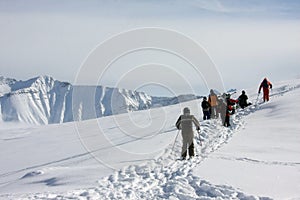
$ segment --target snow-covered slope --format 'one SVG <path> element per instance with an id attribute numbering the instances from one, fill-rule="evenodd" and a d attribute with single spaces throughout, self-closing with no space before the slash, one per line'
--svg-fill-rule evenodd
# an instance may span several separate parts
<path id="1" fill-rule="evenodd" d="M 69 112 L 73 112 L 74 116 L 74 120 L 78 121 L 82 120 L 93 119 L 105 116 L 115 115 L 129 112 L 133 111 L 149 109 L 151 106 L 151 97 L 143 92 L 138 92 L 124 89 L 103 87 L 104 86 L 73 86 L 72 94 L 73 108 Z M 94 99 L 94 101 L 91 100 Z"/>
<path id="2" fill-rule="evenodd" d="M 91 119 L 117 114 L 125 113 L 133 111 L 148 109 L 152 107 L 161 107 L 195 99 L 198 98 L 193 95 L 184 95 L 177 97 L 152 97 L 142 92 L 138 92 L 124 89 L 104 87 L 105 86 L 73 86 L 69 83 L 56 80 L 48 76 L 41 76 L 25 81 L 19 81 L 12 79 L 0 77 L 0 121 L 9 122 L 22 122 L 30 124 L 49 124 Z"/>
<path id="3" fill-rule="evenodd" d="M 299 106 L 294 99 L 300 99 L 300 80 L 279 83 L 275 83 L 270 102 L 259 104 L 237 112 L 232 118 L 232 128 L 222 127 L 219 120 L 201 121 L 201 142 L 199 136 L 195 136 L 195 146 L 198 157 L 189 161 L 175 161 L 179 157 L 181 146 L 181 140 L 180 135 L 176 138 L 177 133 L 174 124 L 183 107 L 188 106 L 199 120 L 202 116 L 198 100 L 175 105 L 85 121 L 34 127 L 22 126 L 7 123 L 0 127 L 0 199 L 221 199 L 270 199 L 295 199 L 300 198 L 299 187 L 300 174 L 299 165 L 300 161 L 299 136 L 300 124 L 297 117 L 300 113 Z M 256 87 L 253 91 L 247 90 L 252 102 L 256 102 Z M 263 198 L 258 196 L 268 196 Z"/>
<path id="4" fill-rule="evenodd" d="M 195 170 L 195 174 L 203 178 L 216 184 L 229 184 L 236 188 L 240 188 L 244 191 L 251 194 L 255 193 L 264 196 L 268 196 L 279 200 L 286 199 L 300 199 L 300 117 L 300 106 L 299 102 L 300 96 L 300 80 L 278 83 L 274 83 L 275 88 L 271 92 L 270 102 L 266 103 L 260 103 L 255 110 L 252 109 L 240 110 L 236 116 L 233 116 L 233 120 L 237 122 L 235 126 L 240 126 L 240 131 L 231 139 L 229 143 L 208 156 L 208 158 Z M 255 94 L 251 98 L 255 100 Z"/>

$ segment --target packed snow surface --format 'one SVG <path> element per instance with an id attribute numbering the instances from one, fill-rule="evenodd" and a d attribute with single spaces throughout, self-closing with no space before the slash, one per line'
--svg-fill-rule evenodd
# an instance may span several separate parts
<path id="1" fill-rule="evenodd" d="M 191 160 L 179 161 L 181 146 L 181 137 L 174 125 L 183 108 L 187 105 L 199 120 L 203 117 L 200 107 L 200 99 L 180 104 L 79 122 L 73 122 L 41 126 L 32 126 L 24 124 L 8 123 L 1 123 L 0 130 L 0 199 L 221 199 L 300 199 L 300 124 L 299 118 L 300 80 L 294 80 L 275 84 L 271 94 L 270 102 L 262 103 L 260 98 L 256 102 L 257 90 L 246 90 L 253 105 L 243 110 L 239 109 L 236 114 L 231 117 L 231 128 L 222 127 L 220 120 L 201 121 L 201 134 L 195 136 L 195 147 L 197 156 Z"/>

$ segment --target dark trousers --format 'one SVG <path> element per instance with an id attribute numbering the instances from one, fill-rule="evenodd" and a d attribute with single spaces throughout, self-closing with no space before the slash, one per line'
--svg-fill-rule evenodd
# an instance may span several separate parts
<path id="1" fill-rule="evenodd" d="M 264 102 L 267 101 L 269 101 L 269 89 L 267 88 L 263 88 L 263 98 Z"/>
<path id="2" fill-rule="evenodd" d="M 194 143 L 192 142 L 190 146 L 188 148 L 189 155 L 190 157 L 194 156 Z M 185 151 L 182 155 L 183 158 L 186 158 L 187 154 L 187 151 Z"/>
<path id="3" fill-rule="evenodd" d="M 242 109 L 243 109 L 248 106 L 253 105 L 250 103 L 241 103 L 243 104 L 239 104 Z"/>
<path id="4" fill-rule="evenodd" d="M 207 111 L 203 111 L 203 120 L 207 120 L 210 119 L 210 112 L 208 109 Z"/>
<path id="5" fill-rule="evenodd" d="M 230 116 L 228 115 L 226 115 L 225 118 L 224 126 L 227 127 L 231 126 L 230 125 Z"/>

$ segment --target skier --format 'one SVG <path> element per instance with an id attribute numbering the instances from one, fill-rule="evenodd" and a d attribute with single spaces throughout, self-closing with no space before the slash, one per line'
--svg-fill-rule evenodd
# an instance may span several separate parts
<path id="1" fill-rule="evenodd" d="M 203 97 L 203 100 L 201 104 L 202 109 L 203 113 L 203 120 L 207 120 L 210 119 L 210 105 L 207 100 L 207 97 Z"/>
<path id="2" fill-rule="evenodd" d="M 217 117 L 217 111 L 218 101 L 217 103 L 218 99 L 217 96 L 211 88 L 210 93 L 208 100 L 209 105 L 210 103 L 211 109 L 211 118 L 212 118 L 216 119 Z"/>
<path id="3" fill-rule="evenodd" d="M 272 85 L 270 81 L 269 82 L 267 78 L 263 78 L 265 79 L 261 82 L 258 93 L 259 95 L 261 91 L 261 88 L 263 88 L 263 98 L 264 102 L 267 101 L 269 101 L 269 89 L 272 89 Z"/>
<path id="4" fill-rule="evenodd" d="M 181 130 L 183 140 L 183 144 L 182 148 L 181 157 L 182 160 L 186 159 L 187 154 L 187 150 L 188 148 L 190 158 L 194 157 L 194 145 L 193 140 L 194 136 L 193 127 L 193 123 L 196 127 L 196 129 L 198 132 L 199 134 L 200 129 L 200 125 L 198 121 L 194 116 L 190 114 L 190 109 L 187 107 L 186 106 L 183 110 L 183 115 L 180 115 L 180 116 L 177 121 L 176 124 L 177 129 L 181 129 L 182 131 Z"/>
<path id="5" fill-rule="evenodd" d="M 247 102 L 248 98 L 248 97 L 243 89 L 242 93 L 238 98 L 238 102 L 239 106 L 243 109 L 248 106 L 252 104 Z"/>
<path id="6" fill-rule="evenodd" d="M 239 101 L 237 100 L 231 99 L 229 94 L 227 94 L 226 97 L 226 103 L 227 103 L 226 107 L 226 111 L 225 120 L 223 125 L 226 127 L 232 126 L 230 124 L 230 115 L 234 114 L 235 112 L 235 110 L 233 106 Z"/>

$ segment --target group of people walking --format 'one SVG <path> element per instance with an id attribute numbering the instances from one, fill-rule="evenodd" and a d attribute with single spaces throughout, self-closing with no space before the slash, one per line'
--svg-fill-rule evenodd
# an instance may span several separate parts
<path id="1" fill-rule="evenodd" d="M 220 117 L 222 121 L 222 124 L 226 127 L 230 127 L 230 115 L 234 114 L 235 110 L 234 105 L 238 104 L 238 106 L 243 109 L 252 104 L 248 101 L 248 97 L 245 91 L 243 90 L 241 95 L 236 99 L 232 99 L 230 94 L 223 93 L 223 95 L 219 96 L 215 93 L 212 88 L 208 97 L 203 97 L 203 101 L 201 103 L 203 114 L 203 120 L 216 119 Z M 198 132 L 200 131 L 200 124 L 198 120 L 194 116 L 190 114 L 190 109 L 186 107 L 183 110 L 183 114 L 177 119 L 176 125 L 177 129 L 181 130 L 182 137 L 183 141 L 181 156 L 182 159 L 186 159 L 187 151 L 190 157 L 194 157 L 194 145 L 193 141 L 194 135 L 193 128 L 193 124 L 195 125 Z M 269 89 L 272 89 L 272 85 L 270 81 L 266 78 L 264 78 L 259 87 L 258 95 L 263 88 L 263 101 L 269 101 Z"/>
<path id="2" fill-rule="evenodd" d="M 242 93 L 237 100 L 233 99 L 232 99 L 230 94 L 223 93 L 223 95 L 217 96 L 215 92 L 211 89 L 208 98 L 204 97 L 202 102 L 201 105 L 203 113 L 203 120 L 216 119 L 220 117 L 222 120 L 222 124 L 227 127 L 230 126 L 229 119 L 230 115 L 235 113 L 235 110 L 234 105 L 239 103 L 240 107 L 244 108 L 251 104 L 247 102 L 248 97 L 247 96 L 243 90 Z"/>

